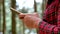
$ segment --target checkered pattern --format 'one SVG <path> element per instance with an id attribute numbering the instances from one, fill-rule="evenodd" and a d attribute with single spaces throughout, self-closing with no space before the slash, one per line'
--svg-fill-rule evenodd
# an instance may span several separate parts
<path id="1" fill-rule="evenodd" d="M 48 9 L 47 7 L 44 13 L 43 20 L 43 21 L 39 23 L 39 34 L 60 34 L 60 4 L 59 0 L 57 0 L 53 2 L 48 6 Z"/>

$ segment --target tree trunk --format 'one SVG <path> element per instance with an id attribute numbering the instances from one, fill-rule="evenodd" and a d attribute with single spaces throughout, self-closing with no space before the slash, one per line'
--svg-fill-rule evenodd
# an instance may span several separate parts
<path id="1" fill-rule="evenodd" d="M 6 0 L 3 0 L 3 34 L 5 34 L 6 28 L 6 26 L 5 17 L 6 19 L 5 14 L 5 3 L 4 5 L 5 1 Z"/>
<path id="2" fill-rule="evenodd" d="M 37 4 L 35 0 L 34 1 L 34 12 L 37 12 Z M 37 34 L 38 34 L 38 29 L 39 31 L 38 27 L 36 30 Z"/>
<path id="3" fill-rule="evenodd" d="M 1 22 L 2 12 L 2 8 L 0 8 L 0 17 L 1 15 L 0 20 L 0 32 L 2 32 L 2 29 L 1 24 L 2 26 Z M 2 7 L 2 0 L 0 0 L 0 7 Z"/>
<path id="4" fill-rule="evenodd" d="M 25 31 L 25 27 L 23 22 L 23 34 L 26 34 L 24 33 Z"/>
<path id="5" fill-rule="evenodd" d="M 0 33 L 1 31 L 1 22 L 0 24 Z M 1 15 L 1 8 L 0 9 L 0 17 Z M 1 16 L 0 18 L 0 23 L 1 21 Z M 1 7 L 1 3 L 0 2 L 0 7 Z"/>
<path id="6" fill-rule="evenodd" d="M 37 12 L 37 5 L 35 0 L 34 1 L 34 12 Z"/>
<path id="7" fill-rule="evenodd" d="M 44 11 L 46 8 L 46 4 L 47 0 L 43 0 L 42 5 L 42 17 L 44 15 Z"/>
<path id="8" fill-rule="evenodd" d="M 12 9 L 12 34 L 16 34 L 16 22 L 15 17 L 15 13 Z M 11 7 L 15 9 L 16 9 L 16 0 L 11 0 Z"/>

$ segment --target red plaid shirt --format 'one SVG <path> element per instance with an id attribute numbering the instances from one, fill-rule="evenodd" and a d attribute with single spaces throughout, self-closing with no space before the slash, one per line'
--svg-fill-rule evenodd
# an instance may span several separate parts
<path id="1" fill-rule="evenodd" d="M 60 2 L 57 0 L 53 2 L 52 1 L 51 5 L 48 6 L 48 9 L 47 7 L 44 13 L 43 21 L 39 23 L 39 32 L 37 33 L 42 34 L 60 34 Z"/>

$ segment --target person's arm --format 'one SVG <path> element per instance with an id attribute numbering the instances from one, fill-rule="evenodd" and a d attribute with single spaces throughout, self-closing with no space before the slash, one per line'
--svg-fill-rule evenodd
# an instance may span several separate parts
<path id="1" fill-rule="evenodd" d="M 43 21 L 39 23 L 39 28 L 45 31 L 49 31 L 52 32 L 56 34 L 60 34 L 60 29 L 59 31 L 60 27 L 59 28 L 60 24 L 59 26 L 60 22 L 59 19 L 60 21 L 60 10 L 59 6 L 60 8 L 60 4 L 59 2 L 58 11 L 58 25 L 57 26 L 55 25 L 48 24 L 47 22 Z"/>
<path id="2" fill-rule="evenodd" d="M 48 24 L 47 22 L 43 21 L 39 23 L 39 26 L 40 30 L 43 30 L 47 32 L 48 30 L 48 32 L 59 33 L 58 27 L 55 25 Z"/>

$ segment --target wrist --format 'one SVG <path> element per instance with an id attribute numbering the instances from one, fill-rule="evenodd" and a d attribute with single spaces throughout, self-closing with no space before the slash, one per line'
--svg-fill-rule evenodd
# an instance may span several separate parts
<path id="1" fill-rule="evenodd" d="M 38 26 L 41 21 L 42 23 L 42 19 L 39 19 L 37 22 L 37 24 Z"/>
<path id="2" fill-rule="evenodd" d="M 42 22 L 42 19 L 38 18 L 40 19 L 37 19 L 36 23 L 35 21 L 36 27 L 37 29 L 39 27 L 39 23 Z"/>

